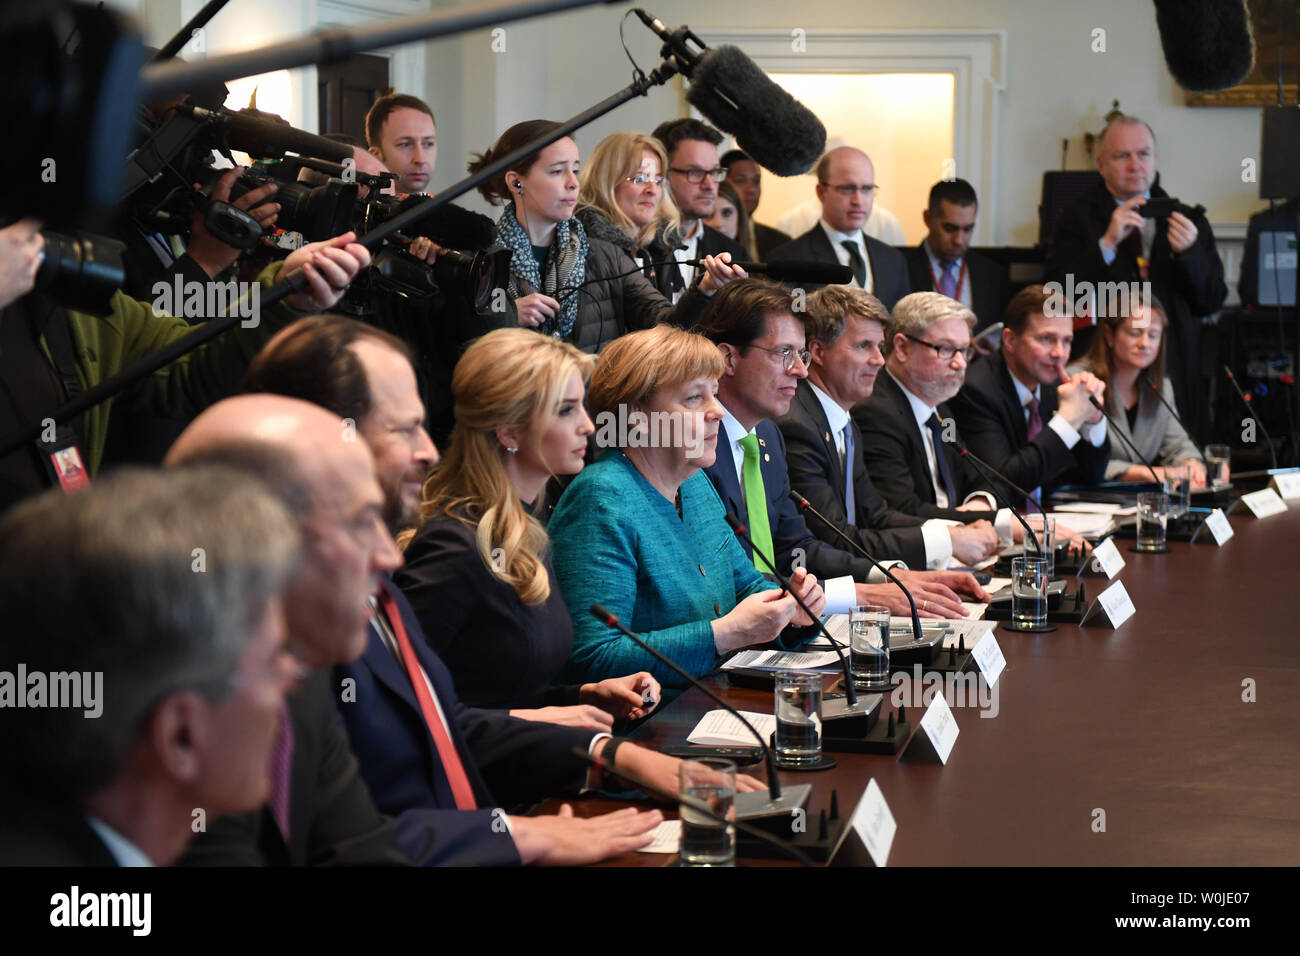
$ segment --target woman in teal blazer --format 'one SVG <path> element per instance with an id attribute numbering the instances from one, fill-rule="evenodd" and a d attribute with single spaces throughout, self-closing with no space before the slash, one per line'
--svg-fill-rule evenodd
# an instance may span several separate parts
<path id="1" fill-rule="evenodd" d="M 554 570 L 574 624 L 574 641 L 565 678 L 588 681 L 645 669 L 667 687 L 683 687 L 683 680 L 613 628 L 594 619 L 588 608 L 601 602 L 628 627 L 693 675 L 707 674 L 731 650 L 777 640 L 787 625 L 809 629 L 813 624 L 792 598 L 759 575 L 726 522 L 722 502 L 702 469 L 713 462 L 722 410 L 714 395 L 724 366 L 718 348 L 703 337 L 667 326 L 627 334 L 605 348 L 597 360 L 588 395 L 602 457 L 579 474 L 562 496 L 549 522 Z M 825 599 L 815 578 L 800 569 L 790 581 L 814 612 L 819 614 Z M 795 644 L 812 634 L 795 630 L 789 637 Z"/>

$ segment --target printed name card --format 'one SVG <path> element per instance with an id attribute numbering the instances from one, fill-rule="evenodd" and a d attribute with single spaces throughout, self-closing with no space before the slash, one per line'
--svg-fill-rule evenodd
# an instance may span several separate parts
<path id="1" fill-rule="evenodd" d="M 959 733 L 957 723 L 949 705 L 941 693 L 935 693 L 929 706 L 919 725 L 921 732 L 913 734 L 900 757 L 920 761 L 946 763 Z"/>
<path id="2" fill-rule="evenodd" d="M 979 667 L 989 687 L 994 686 L 1005 666 L 1005 659 L 991 630 L 972 648 L 971 655 Z"/>
<path id="3" fill-rule="evenodd" d="M 1100 593 L 1097 598 L 1089 607 L 1080 621 L 1080 625 L 1086 624 L 1095 616 L 1113 628 L 1118 628 L 1135 613 L 1135 608 L 1124 586 L 1122 581 L 1116 581 Z"/>
<path id="4" fill-rule="evenodd" d="M 1215 544 L 1220 546 L 1233 537 L 1234 531 L 1223 510 L 1216 507 L 1207 517 L 1202 524 L 1194 533 L 1191 539 L 1191 543 L 1195 543 L 1203 531 L 1208 530 Z"/>
<path id="5" fill-rule="evenodd" d="M 1111 580 L 1124 568 L 1126 563 L 1115 543 L 1113 537 L 1108 537 L 1094 548 L 1092 554 L 1092 568 L 1103 573 Z"/>
<path id="6" fill-rule="evenodd" d="M 1300 472 L 1273 475 L 1269 486 L 1284 500 L 1293 500 L 1300 499 Z"/>
<path id="7" fill-rule="evenodd" d="M 854 812 L 851 823 L 853 829 L 867 850 L 876 866 L 885 867 L 897 828 L 896 822 L 876 781 L 872 777 Z"/>
<path id="8" fill-rule="evenodd" d="M 1273 488 L 1269 487 L 1258 491 L 1243 495 L 1240 500 L 1257 518 L 1263 518 L 1287 511 L 1287 505 Z"/>

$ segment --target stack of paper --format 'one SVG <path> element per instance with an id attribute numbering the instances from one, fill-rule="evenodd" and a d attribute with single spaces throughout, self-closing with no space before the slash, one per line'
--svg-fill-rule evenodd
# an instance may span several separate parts
<path id="1" fill-rule="evenodd" d="M 744 746 L 753 747 L 758 745 L 752 732 L 729 711 L 718 709 L 706 712 L 686 739 L 689 743 L 713 747 Z M 774 715 L 740 711 L 765 741 L 776 733 L 776 719 Z"/>

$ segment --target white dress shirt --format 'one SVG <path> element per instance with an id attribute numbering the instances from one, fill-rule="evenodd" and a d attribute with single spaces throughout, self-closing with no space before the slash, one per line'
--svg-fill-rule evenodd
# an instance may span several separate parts
<path id="1" fill-rule="evenodd" d="M 868 292 L 874 292 L 874 279 L 871 261 L 866 249 L 861 230 L 851 235 L 842 233 L 832 228 L 825 220 L 821 218 L 820 225 L 830 242 L 840 264 L 846 266 L 850 266 L 851 258 L 848 250 L 843 245 L 844 241 L 851 242 L 856 246 L 865 266 L 865 283 L 861 286 Z M 856 277 L 850 284 L 857 285 Z"/>
<path id="2" fill-rule="evenodd" d="M 886 371 L 899 386 L 906 398 L 913 413 L 918 430 L 922 438 L 922 445 L 926 452 L 927 461 L 938 508 L 956 508 L 956 504 L 950 503 L 938 475 L 936 454 L 930 430 L 925 423 L 937 410 L 913 393 L 886 367 Z M 966 504 L 978 499 L 985 502 L 989 510 L 996 510 L 994 525 L 1000 539 L 1011 540 L 1011 514 L 1007 508 L 998 508 L 996 500 L 988 492 L 976 491 L 967 496 L 961 504 Z"/>
<path id="3" fill-rule="evenodd" d="M 97 817 L 87 816 L 86 821 L 102 840 L 119 867 L 151 867 L 155 865 L 141 849 L 115 829 Z"/>
<path id="4" fill-rule="evenodd" d="M 724 414 L 720 427 L 727 437 L 727 448 L 731 455 L 731 462 L 735 469 L 742 500 L 748 510 L 748 503 L 745 499 L 743 471 L 744 450 L 740 443 L 741 439 L 754 433 L 754 429 L 745 430 L 741 423 L 724 407 Z M 826 598 L 824 614 L 845 613 L 852 607 L 857 605 L 856 592 L 851 574 L 822 581 L 821 585 Z M 773 523 L 769 511 L 769 526 Z M 741 519 L 747 521 L 747 513 Z M 762 564 L 761 557 L 756 564 Z"/>
<path id="5" fill-rule="evenodd" d="M 682 237 L 683 248 L 675 249 L 673 255 L 677 262 L 683 281 L 683 290 L 674 292 L 671 299 L 675 305 L 693 284 L 697 266 L 688 262 L 698 257 L 699 241 L 704 231 L 704 222 L 699 220 L 693 238 Z"/>

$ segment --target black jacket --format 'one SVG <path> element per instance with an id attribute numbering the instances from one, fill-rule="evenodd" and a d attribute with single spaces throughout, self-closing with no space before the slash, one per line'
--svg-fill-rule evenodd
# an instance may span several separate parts
<path id="1" fill-rule="evenodd" d="M 922 436 L 909 403 L 901 388 L 885 369 L 876 378 L 873 395 L 853 408 L 852 417 L 861 430 L 863 458 L 873 477 L 876 488 L 892 507 L 909 514 L 930 518 L 938 517 L 967 522 L 995 517 L 992 511 L 958 511 L 954 508 L 973 492 L 991 490 L 973 464 L 959 455 L 952 443 L 942 442 L 938 451 L 946 457 L 959 498 L 946 509 L 938 508 Z M 937 412 L 942 421 L 952 416 L 946 405 L 939 405 Z"/>
<path id="2" fill-rule="evenodd" d="M 1220 309 L 1227 295 L 1222 263 L 1216 249 L 1211 226 L 1203 213 L 1191 217 L 1199 235 L 1193 247 L 1183 256 L 1175 255 L 1169 243 L 1167 219 L 1158 220 L 1151 252 L 1149 274 L 1152 294 L 1164 305 L 1169 318 L 1165 335 L 1167 364 L 1178 406 L 1194 439 L 1205 434 L 1208 415 L 1200 358 L 1202 338 L 1201 319 Z M 1076 287 L 1082 282 L 1140 282 L 1140 271 L 1135 255 L 1122 244 L 1110 266 L 1106 266 L 1099 247 L 1117 204 L 1103 182 L 1098 182 L 1082 198 L 1063 211 L 1054 233 L 1046 269 L 1047 279 L 1059 282 L 1068 290 L 1067 277 L 1072 275 Z M 1090 344 L 1094 328 L 1077 328 L 1071 358 L 1082 356 Z M 1152 198 L 1165 198 L 1169 195 L 1157 184 L 1150 189 Z"/>
<path id="3" fill-rule="evenodd" d="M 88 822 L 84 811 L 77 807 L 53 801 L 47 797 L 14 792 L 0 794 L 0 866 L 116 867 L 117 863 L 108 848 Z"/>
<path id="4" fill-rule="evenodd" d="M 1040 386 L 1039 412 L 1044 427 L 1032 442 L 1028 440 L 1025 416 L 1003 354 L 999 352 L 974 361 L 967 371 L 965 384 L 950 404 L 962 437 L 971 450 L 1027 492 L 1041 486 L 1044 497 L 1058 484 L 1069 483 L 1091 485 L 1103 482 L 1110 453 L 1109 435 L 1100 447 L 1094 447 L 1085 437 L 1068 449 L 1058 434 L 1046 425 L 1059 407 L 1056 385 Z M 1006 488 L 1005 495 L 1015 494 Z"/>
<path id="5" fill-rule="evenodd" d="M 1011 296 L 1008 273 L 1000 264 L 969 249 L 964 257 L 965 281 L 970 286 L 972 310 L 977 317 L 976 332 L 1003 320 L 1005 308 Z M 907 263 L 910 292 L 937 291 L 929 259 L 922 244 L 902 250 Z"/>
<path id="6" fill-rule="evenodd" d="M 778 247 L 791 241 L 792 237 L 777 229 L 757 222 L 753 222 L 757 258 L 761 261 L 766 261 L 769 254 Z"/>
<path id="7" fill-rule="evenodd" d="M 680 269 L 673 260 L 674 248 L 682 248 L 682 242 L 668 243 L 665 232 L 661 231 L 648 249 L 656 271 L 655 283 L 662 294 L 671 301 L 673 295 L 684 287 Z M 747 261 L 750 257 L 742 245 L 702 222 L 702 232 L 696 250 L 696 258 L 728 252 L 733 261 Z M 696 276 L 702 275 L 702 267 L 696 266 Z"/>
<path id="8" fill-rule="evenodd" d="M 920 528 L 925 519 L 890 508 L 871 483 L 861 453 L 863 436 L 850 418 L 855 446 L 853 469 L 855 514 L 850 517 L 845 514 L 846 495 L 845 474 L 824 409 L 808 382 L 800 379 L 789 413 L 776 421 L 785 440 L 787 468 L 791 487 L 808 499 L 810 505 L 878 560 L 897 559 L 920 571 L 926 568 L 924 540 Z M 846 547 L 838 537 L 814 516 L 807 516 L 807 525 L 817 537 L 837 548 Z"/>
<path id="9" fill-rule="evenodd" d="M 898 300 L 909 292 L 906 260 L 898 250 L 863 233 L 862 237 L 870 265 L 874 286 L 873 295 L 891 311 Z M 839 259 L 819 221 L 805 234 L 773 250 L 768 257 L 769 262 L 808 260 L 839 265 Z"/>

